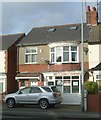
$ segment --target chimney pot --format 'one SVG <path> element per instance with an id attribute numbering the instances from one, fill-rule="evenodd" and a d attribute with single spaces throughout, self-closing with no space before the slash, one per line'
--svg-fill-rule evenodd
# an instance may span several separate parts
<path id="1" fill-rule="evenodd" d="M 93 9 L 91 10 L 96 11 L 96 8 L 94 7 L 91 8 Z"/>
<path id="2" fill-rule="evenodd" d="M 87 6 L 87 9 L 85 10 L 90 11 L 90 6 Z"/>

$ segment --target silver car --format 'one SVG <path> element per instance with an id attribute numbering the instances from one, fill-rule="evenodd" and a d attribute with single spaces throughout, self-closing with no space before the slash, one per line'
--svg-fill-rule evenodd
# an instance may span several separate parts
<path id="1" fill-rule="evenodd" d="M 60 91 L 58 90 L 56 86 L 34 86 L 30 87 L 26 87 L 22 89 L 21 89 L 15 93 L 12 93 L 5 96 L 4 100 L 9 108 L 11 108 L 15 107 L 16 104 L 37 104 L 41 107 L 39 108 L 45 109 L 49 107 L 50 105 L 53 106 L 62 102 L 62 99 Z"/>

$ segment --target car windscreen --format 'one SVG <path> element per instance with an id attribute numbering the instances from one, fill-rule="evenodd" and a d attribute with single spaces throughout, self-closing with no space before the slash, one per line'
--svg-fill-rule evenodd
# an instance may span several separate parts
<path id="1" fill-rule="evenodd" d="M 52 92 L 50 88 L 48 87 L 41 87 L 47 92 Z"/>
<path id="2" fill-rule="evenodd" d="M 60 92 L 56 86 L 52 86 L 51 88 L 53 92 Z"/>

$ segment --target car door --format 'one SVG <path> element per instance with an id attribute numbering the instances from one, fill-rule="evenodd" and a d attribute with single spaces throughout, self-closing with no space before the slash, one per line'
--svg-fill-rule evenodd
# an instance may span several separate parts
<path id="1" fill-rule="evenodd" d="M 29 103 L 29 94 L 31 89 L 32 88 L 29 87 L 21 89 L 16 97 L 17 104 L 18 103 Z"/>
<path id="2" fill-rule="evenodd" d="M 36 86 L 37 87 L 31 87 L 31 90 L 29 96 L 30 103 L 32 103 L 37 104 L 38 102 L 38 101 L 42 95 L 42 92 L 40 88 Z"/>

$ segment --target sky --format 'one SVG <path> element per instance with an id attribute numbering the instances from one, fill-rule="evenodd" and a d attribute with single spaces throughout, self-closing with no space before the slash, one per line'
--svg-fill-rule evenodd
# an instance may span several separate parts
<path id="1" fill-rule="evenodd" d="M 68 0 L 68 2 L 67 2 L 64 0 L 63 2 L 59 0 L 58 1 L 60 2 L 58 2 L 54 0 L 54 2 L 51 2 L 52 0 L 48 2 L 44 1 L 41 1 L 37 0 L 37 2 L 29 0 L 22 1 L 20 0 L 15 0 L 15 2 L 11 2 L 14 0 L 2 0 L 2 2 L 0 4 L 2 12 L 1 11 L 0 15 L 2 19 L 0 19 L 0 26 L 2 26 L 0 30 L 0 34 L 10 34 L 23 33 L 27 34 L 33 27 L 40 27 L 49 26 L 60 25 L 69 24 L 80 23 L 81 21 L 81 17 L 82 11 L 81 13 L 82 7 L 82 2 L 76 1 L 77 0 L 73 1 L 71 0 L 71 2 Z M 86 19 L 85 14 L 86 6 L 91 6 L 91 9 L 94 5 L 96 7 L 97 5 L 96 0 L 95 1 L 93 0 L 95 2 L 87 2 L 89 1 L 83 2 L 83 14 L 84 18 L 83 21 L 85 22 Z"/>

